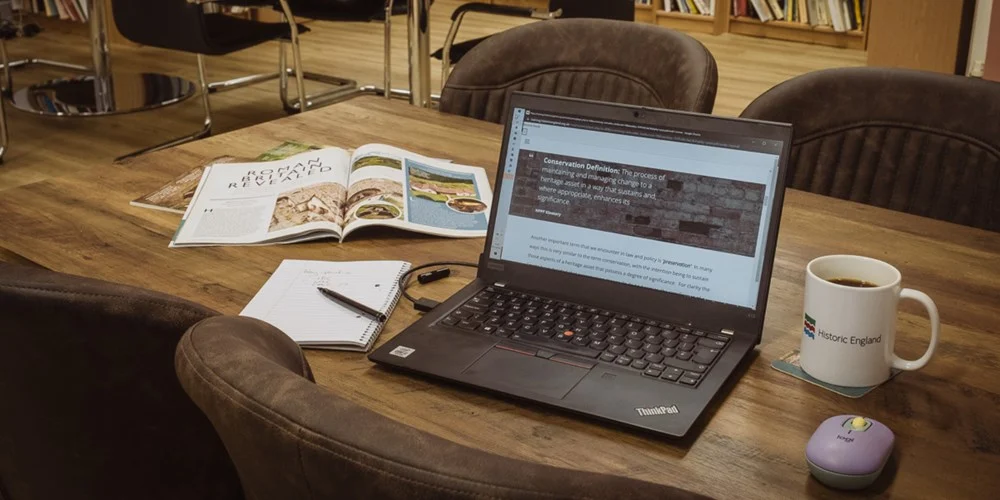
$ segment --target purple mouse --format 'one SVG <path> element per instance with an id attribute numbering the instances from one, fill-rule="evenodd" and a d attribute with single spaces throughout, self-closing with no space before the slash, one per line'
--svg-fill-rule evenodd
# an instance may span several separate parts
<path id="1" fill-rule="evenodd" d="M 806 449 L 806 459 L 812 475 L 823 484 L 834 488 L 851 490 L 865 488 L 874 482 L 880 474 L 890 455 L 894 444 L 894 434 L 884 425 L 873 419 L 851 415 L 840 415 L 825 420 L 817 429 L 808 442 Z"/>

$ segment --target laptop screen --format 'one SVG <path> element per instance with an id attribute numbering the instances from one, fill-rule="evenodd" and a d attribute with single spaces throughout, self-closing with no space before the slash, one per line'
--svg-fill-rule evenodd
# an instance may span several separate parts
<path id="1" fill-rule="evenodd" d="M 510 117 L 510 132 L 489 252 L 489 258 L 541 267 L 753 309 L 757 304 L 780 156 L 784 144 L 780 141 L 722 133 L 591 118 L 515 107 Z"/>

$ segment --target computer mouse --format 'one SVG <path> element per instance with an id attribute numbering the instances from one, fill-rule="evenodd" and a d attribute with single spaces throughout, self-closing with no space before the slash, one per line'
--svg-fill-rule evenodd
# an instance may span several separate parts
<path id="1" fill-rule="evenodd" d="M 841 415 L 829 418 L 820 425 L 809 440 L 806 449 L 806 459 L 812 475 L 823 484 L 838 489 L 859 489 L 867 487 L 878 478 L 890 456 L 894 443 L 894 433 L 880 422 L 865 417 L 850 415 Z"/>

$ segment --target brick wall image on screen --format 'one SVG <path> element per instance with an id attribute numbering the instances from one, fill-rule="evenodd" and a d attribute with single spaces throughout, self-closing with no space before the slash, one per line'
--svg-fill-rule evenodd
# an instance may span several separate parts
<path id="1" fill-rule="evenodd" d="M 512 214 L 526 217 L 714 250 L 753 257 L 756 250 L 765 186 L 761 184 L 591 160 L 522 150 L 514 188 L 511 210 Z M 647 181 L 653 186 L 645 190 L 646 198 L 624 197 L 631 200 L 631 206 L 627 206 L 600 199 L 555 195 L 552 188 L 557 186 L 550 180 L 581 181 L 583 186 L 563 189 L 600 195 L 607 192 L 594 192 L 594 186 L 613 186 L 616 178 L 636 179 L 623 173 L 613 174 L 598 169 L 576 168 L 543 163 L 546 157 L 551 160 L 573 162 L 652 175 L 666 175 L 663 179 Z M 558 174 L 554 170 L 588 174 L 582 179 L 574 179 Z M 540 201 L 539 196 L 555 196 L 570 202 Z"/>

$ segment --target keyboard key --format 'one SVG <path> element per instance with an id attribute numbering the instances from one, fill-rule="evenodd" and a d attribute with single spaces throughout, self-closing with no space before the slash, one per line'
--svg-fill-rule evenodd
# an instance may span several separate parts
<path id="1" fill-rule="evenodd" d="M 605 340 L 608 336 L 608 334 L 604 332 L 596 331 L 592 331 L 589 335 L 589 337 L 593 340 Z"/>
<path id="2" fill-rule="evenodd" d="M 622 366 L 628 366 L 633 362 L 632 358 L 622 355 L 624 356 L 620 356 L 615 360 L 615 364 Z"/>
<path id="3" fill-rule="evenodd" d="M 663 338 L 657 335 L 648 335 L 644 340 L 645 343 L 648 344 L 660 345 L 663 341 Z"/>
<path id="4" fill-rule="evenodd" d="M 616 320 L 617 319 L 620 319 L 626 321 L 628 320 L 629 316 L 625 314 L 621 313 L 619 313 L 615 315 Z"/>
<path id="5" fill-rule="evenodd" d="M 617 345 L 608 349 L 608 351 L 613 353 L 616 354 L 622 354 L 626 352 L 628 348 L 623 345 Z"/>
<path id="6" fill-rule="evenodd" d="M 479 331 L 483 333 L 489 334 L 493 334 L 498 328 L 497 326 L 493 325 L 483 324 L 485 325 L 480 326 L 478 330 Z"/>
<path id="7" fill-rule="evenodd" d="M 587 337 L 580 335 L 575 335 L 571 342 L 575 345 L 583 346 L 587 346 L 591 343 Z"/>
<path id="8" fill-rule="evenodd" d="M 698 336 L 698 337 L 702 337 L 706 336 L 706 332 L 704 332 L 699 330 L 696 330 L 692 331 L 692 334 Z"/>
<path id="9" fill-rule="evenodd" d="M 698 344 L 705 347 L 721 349 L 724 348 L 727 343 L 725 342 L 708 338 L 702 338 L 698 340 Z"/>
<path id="10" fill-rule="evenodd" d="M 633 349 L 638 349 L 643 347 L 644 343 L 640 340 L 636 340 L 632 339 L 634 340 L 629 340 L 625 342 L 625 344 L 628 348 Z"/>
<path id="11" fill-rule="evenodd" d="M 615 345 L 619 345 L 623 344 L 626 340 L 626 337 L 619 335 L 610 335 L 606 340 L 611 344 Z"/>
<path id="12" fill-rule="evenodd" d="M 515 334 L 515 330 L 509 328 L 503 327 L 499 327 L 494 333 L 494 335 L 504 337 L 510 337 L 514 332 Z"/>
<path id="13" fill-rule="evenodd" d="M 553 336 L 555 340 L 565 342 L 569 341 L 575 334 L 572 330 L 566 330 Z"/>
<path id="14" fill-rule="evenodd" d="M 672 381 L 676 381 L 680 378 L 680 374 L 667 371 L 664 371 L 661 375 L 661 379 Z"/>
<path id="15" fill-rule="evenodd" d="M 693 356 L 692 352 L 688 351 L 679 351 L 675 356 L 676 359 L 683 360 L 689 360 Z"/>
<path id="16" fill-rule="evenodd" d="M 701 348 L 698 350 L 696 350 L 694 356 L 692 357 L 692 361 L 702 364 L 711 364 L 717 356 L 721 351 L 718 349 L 713 349 Z"/>
<path id="17" fill-rule="evenodd" d="M 542 327 L 535 333 L 539 336 L 549 338 L 553 336 L 556 331 L 555 329 L 548 327 Z"/>
<path id="18" fill-rule="evenodd" d="M 668 331 L 664 330 L 666 331 L 661 332 L 660 337 L 667 341 L 672 340 L 677 340 L 679 337 L 680 335 L 681 334 L 675 331 Z"/>
<path id="19" fill-rule="evenodd" d="M 690 377 L 686 377 L 682 376 L 679 380 L 680 383 L 688 385 L 693 385 L 697 384 L 697 380 Z"/>
<path id="20" fill-rule="evenodd" d="M 648 353 L 659 353 L 660 349 L 662 348 L 658 345 L 648 343 L 643 345 L 642 350 Z"/>
<path id="21" fill-rule="evenodd" d="M 468 310 L 458 309 L 460 310 L 453 311 L 450 316 L 455 318 L 464 319 L 476 313 Z"/>
<path id="22" fill-rule="evenodd" d="M 460 328 L 464 329 L 473 330 L 480 326 L 481 322 L 475 321 L 462 320 L 456 325 Z"/>
<path id="23" fill-rule="evenodd" d="M 646 361 L 640 360 L 636 360 L 632 362 L 631 367 L 636 369 L 643 370 L 647 367 L 648 363 Z"/>
<path id="24" fill-rule="evenodd" d="M 672 330 L 676 327 L 670 324 L 665 322 L 661 322 L 658 326 L 664 330 Z"/>
<path id="25" fill-rule="evenodd" d="M 683 351 L 690 351 L 695 347 L 695 343 L 680 343 L 678 347 L 678 350 Z"/>
<path id="26" fill-rule="evenodd" d="M 634 321 L 630 321 L 624 325 L 626 329 L 627 329 L 631 331 L 636 331 L 641 330 L 644 326 L 644 325 L 638 322 Z"/>
<path id="27" fill-rule="evenodd" d="M 496 326 L 500 326 L 504 324 L 504 320 L 502 318 L 496 317 L 492 317 L 489 319 L 484 323 L 489 324 Z"/>
<path id="28" fill-rule="evenodd" d="M 596 323 L 592 326 L 592 330 L 596 332 L 604 333 L 608 331 L 610 329 L 610 325 L 606 323 Z"/>
<path id="29" fill-rule="evenodd" d="M 614 335 L 626 336 L 630 331 L 626 329 L 625 328 L 620 326 L 616 326 L 611 328 L 608 332 L 609 334 Z"/>
<path id="30" fill-rule="evenodd" d="M 652 363 L 649 365 L 649 369 L 657 370 L 658 371 L 662 371 L 666 369 L 667 368 L 665 364 L 659 363 Z"/>
<path id="31" fill-rule="evenodd" d="M 519 327 L 518 331 L 525 334 L 529 334 L 533 335 L 538 329 L 537 325 L 529 324 L 523 324 Z"/>
<path id="32" fill-rule="evenodd" d="M 670 340 L 666 341 L 662 344 L 664 347 L 671 348 L 675 348 L 681 343 L 676 339 L 672 339 L 674 340 Z"/>
<path id="33" fill-rule="evenodd" d="M 621 327 L 627 323 L 627 321 L 616 316 L 614 320 L 613 318 L 609 323 L 612 327 Z"/>
<path id="34" fill-rule="evenodd" d="M 677 352 L 678 351 L 674 348 L 670 348 L 669 347 L 661 349 L 660 354 L 667 358 L 674 356 Z"/>
<path id="35" fill-rule="evenodd" d="M 683 334 L 686 333 L 691 333 L 692 330 L 690 328 L 684 327 L 679 327 L 675 330 Z"/>
<path id="36" fill-rule="evenodd" d="M 645 320 L 644 322 L 646 325 L 653 326 L 655 327 L 657 324 L 657 322 L 652 320 Z"/>
<path id="37" fill-rule="evenodd" d="M 629 339 L 636 340 L 642 340 L 646 337 L 645 336 L 641 331 L 633 331 L 629 333 L 625 336 Z"/>
<path id="38" fill-rule="evenodd" d="M 700 373 L 688 371 L 685 371 L 683 375 L 685 377 L 694 378 L 692 379 L 698 380 L 700 379 L 702 375 Z"/>
<path id="39" fill-rule="evenodd" d="M 600 355 L 600 360 L 607 362 L 614 362 L 617 357 L 617 355 L 613 353 L 609 352 L 604 353 Z"/>
<path id="40" fill-rule="evenodd" d="M 674 367 L 667 366 L 664 370 L 664 375 L 671 374 L 675 375 L 676 377 L 680 377 L 684 372 L 684 370 Z"/>
<path id="41" fill-rule="evenodd" d="M 730 338 L 729 336 L 720 334 L 718 334 L 710 333 L 706 335 L 706 338 L 723 342 L 728 342 Z"/>
<path id="42" fill-rule="evenodd" d="M 698 341 L 699 339 L 700 338 L 692 334 L 684 334 L 679 337 L 680 342 L 685 343 L 694 343 Z"/>
<path id="43" fill-rule="evenodd" d="M 672 358 L 667 358 L 664 362 L 667 366 L 678 368 L 685 371 L 691 371 L 699 373 L 703 373 L 708 370 L 709 366 L 688 361 L 685 361 Z"/>
<path id="44" fill-rule="evenodd" d="M 657 353 L 651 353 L 646 355 L 643 359 L 652 363 L 658 363 L 664 359 L 664 355 Z"/>
<path id="45" fill-rule="evenodd" d="M 642 357 L 645 356 L 646 352 L 639 349 L 630 349 L 626 351 L 626 355 L 633 358 L 637 359 Z"/>
<path id="46" fill-rule="evenodd" d="M 440 322 L 442 323 L 449 326 L 453 326 L 457 324 L 460 320 L 461 319 L 453 315 L 449 315 Z"/>
<path id="47" fill-rule="evenodd" d="M 655 378 L 658 378 L 661 374 L 662 372 L 660 370 L 656 370 L 650 367 L 646 369 L 643 373 L 643 375 Z"/>
<path id="48" fill-rule="evenodd" d="M 655 326 L 647 326 L 642 329 L 643 333 L 647 335 L 656 335 L 660 333 L 661 329 Z"/>
<path id="49" fill-rule="evenodd" d="M 589 348 L 599 350 L 597 351 L 602 351 L 610 345 L 606 341 L 600 340 L 596 340 L 589 343 Z"/>

